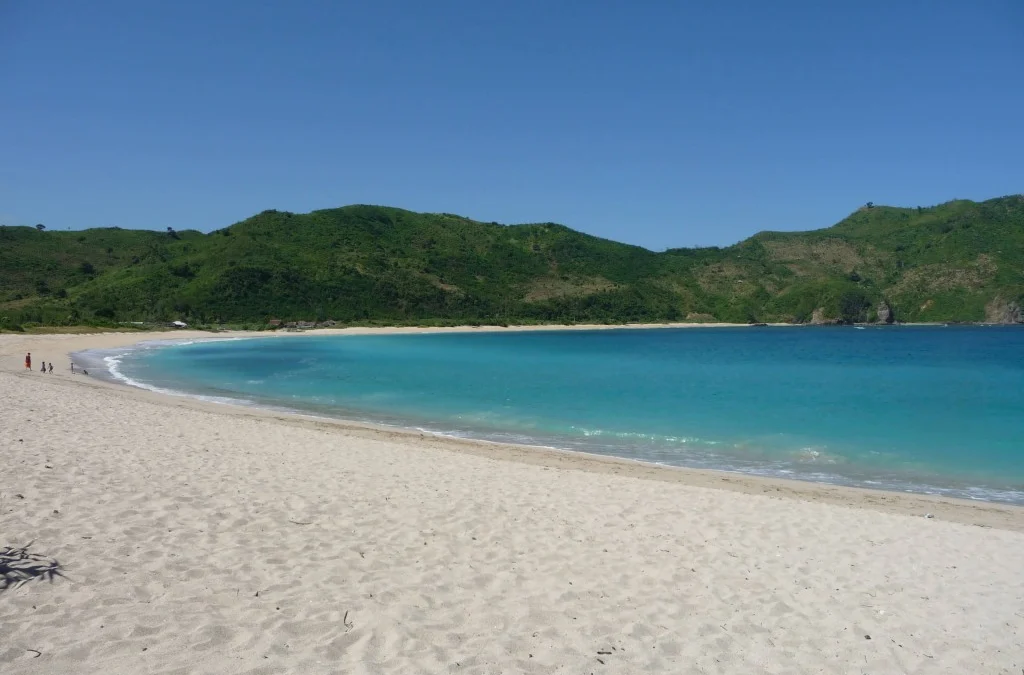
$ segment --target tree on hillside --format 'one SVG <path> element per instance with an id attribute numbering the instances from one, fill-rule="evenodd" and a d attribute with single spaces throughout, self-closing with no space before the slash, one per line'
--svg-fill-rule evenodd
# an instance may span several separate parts
<path id="1" fill-rule="evenodd" d="M 870 305 L 870 300 L 866 294 L 860 290 L 848 290 L 841 295 L 839 299 L 839 306 L 840 318 L 843 323 L 852 324 L 864 320 L 866 312 Z"/>
<path id="2" fill-rule="evenodd" d="M 39 223 L 35 225 L 36 229 L 41 232 L 45 230 L 46 228 L 44 224 L 40 223 Z"/>

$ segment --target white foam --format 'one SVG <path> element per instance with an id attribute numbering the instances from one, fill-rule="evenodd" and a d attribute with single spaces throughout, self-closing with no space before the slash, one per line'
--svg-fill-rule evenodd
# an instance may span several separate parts
<path id="1" fill-rule="evenodd" d="M 233 398 L 194 394 L 172 389 L 160 387 L 136 380 L 124 374 L 120 369 L 122 359 L 130 352 L 125 352 L 120 354 L 104 357 L 103 360 L 108 372 L 113 379 L 129 386 L 161 394 L 198 399 L 209 402 L 242 405 L 253 405 L 254 401 Z"/>

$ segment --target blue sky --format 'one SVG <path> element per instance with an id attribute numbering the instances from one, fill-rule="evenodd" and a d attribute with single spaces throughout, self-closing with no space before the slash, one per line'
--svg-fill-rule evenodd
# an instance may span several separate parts
<path id="1" fill-rule="evenodd" d="M 1024 4 L 1018 0 L 858 2 L 493 1 L 266 2 L 238 0 L 161 2 L 0 2 L 0 222 L 76 228 L 98 226 L 214 229 L 269 208 L 301 212 L 353 203 L 377 203 L 506 222 L 557 221 L 593 234 L 654 248 L 731 243 L 763 229 L 807 229 L 831 225 L 866 201 L 916 207 L 958 198 L 982 199 L 1024 191 Z"/>

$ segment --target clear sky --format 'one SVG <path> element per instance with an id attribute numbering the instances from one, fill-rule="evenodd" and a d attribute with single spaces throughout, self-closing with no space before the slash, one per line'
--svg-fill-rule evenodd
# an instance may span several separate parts
<path id="1" fill-rule="evenodd" d="M 26 2 L 0 0 L 0 222 L 76 228 L 95 226 L 216 229 L 268 208 L 301 212 L 353 203 L 383 204 L 509 223 L 555 221 L 594 234 L 653 248 L 732 243 L 760 230 L 827 227 L 864 203 L 923 206 L 957 198 L 982 199 L 1024 191 L 1024 2 L 1017 0 L 764 1 L 486 0 L 263 1 L 243 0 L 152 2 L 125 0 Z"/>

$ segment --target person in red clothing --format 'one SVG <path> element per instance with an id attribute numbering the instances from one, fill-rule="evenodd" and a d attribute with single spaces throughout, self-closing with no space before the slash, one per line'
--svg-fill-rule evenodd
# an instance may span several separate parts
<path id="1" fill-rule="evenodd" d="M 26 354 L 25 361 L 25 368 L 29 370 L 32 370 L 31 353 L 30 352 Z"/>

